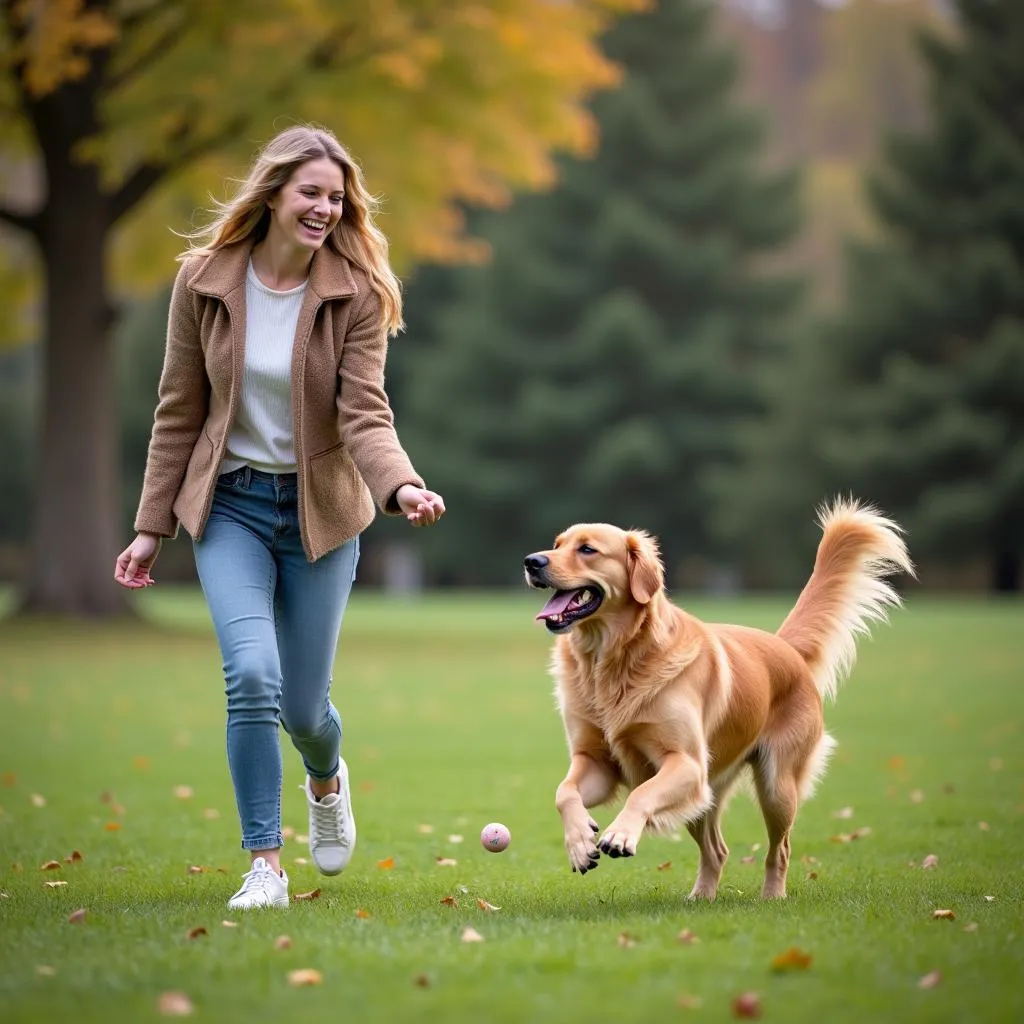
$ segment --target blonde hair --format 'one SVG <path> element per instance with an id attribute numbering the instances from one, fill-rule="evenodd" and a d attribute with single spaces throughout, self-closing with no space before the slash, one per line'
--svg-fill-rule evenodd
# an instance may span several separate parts
<path id="1" fill-rule="evenodd" d="M 367 274 L 372 288 L 381 299 L 383 319 L 389 334 L 393 336 L 403 327 L 401 284 L 390 267 L 387 238 L 374 222 L 373 216 L 378 207 L 377 200 L 367 190 L 359 167 L 329 130 L 313 125 L 297 125 L 280 132 L 263 146 L 234 196 L 225 202 L 214 199 L 216 216 L 208 225 L 184 236 L 191 246 L 178 256 L 179 261 L 194 255 L 209 255 L 222 248 L 255 237 L 257 242 L 267 235 L 271 216 L 268 203 L 290 179 L 298 167 L 312 160 L 329 158 L 342 170 L 345 190 L 341 218 L 325 243 Z"/>

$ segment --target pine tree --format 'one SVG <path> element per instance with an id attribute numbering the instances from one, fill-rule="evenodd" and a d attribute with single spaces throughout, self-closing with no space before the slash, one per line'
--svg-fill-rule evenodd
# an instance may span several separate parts
<path id="1" fill-rule="evenodd" d="M 932 125 L 926 134 L 893 141 L 885 169 L 875 178 L 870 194 L 885 231 L 882 243 L 858 248 L 851 255 L 845 314 L 829 337 L 843 385 L 824 449 L 837 481 L 869 495 L 904 521 L 919 559 L 987 558 L 996 589 L 1019 589 L 1024 555 L 1024 107 L 1024 6 L 1015 0 L 959 0 L 959 39 L 924 38 L 922 51 L 930 74 Z"/>
<path id="2" fill-rule="evenodd" d="M 794 176 L 760 169 L 761 120 L 733 104 L 736 60 L 713 36 L 713 7 L 702 0 L 665 0 L 649 12 L 622 20 L 606 37 L 605 50 L 626 72 L 622 87 L 592 104 L 600 142 L 594 159 L 564 161 L 558 187 L 547 195 L 522 198 L 503 216 L 489 215 L 479 227 L 494 249 L 487 267 L 461 272 L 457 293 L 428 324 L 429 343 L 394 350 L 409 387 L 406 431 L 419 463 L 450 502 L 447 529 L 431 539 L 431 549 L 452 581 L 514 580 L 524 553 L 549 545 L 554 534 L 576 520 L 606 520 L 659 533 L 670 567 L 696 556 L 714 556 L 708 475 L 733 456 L 736 425 L 760 405 L 759 373 L 778 345 L 779 325 L 796 297 L 795 283 L 756 265 L 790 238 L 796 222 Z M 426 290 L 414 284 L 409 305 L 411 328 L 417 334 L 417 298 Z"/>

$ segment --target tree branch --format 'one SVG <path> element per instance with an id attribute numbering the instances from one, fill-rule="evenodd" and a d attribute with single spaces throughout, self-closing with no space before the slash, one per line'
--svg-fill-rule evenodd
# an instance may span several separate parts
<path id="1" fill-rule="evenodd" d="M 38 239 L 41 228 L 41 219 L 39 214 L 25 214 L 17 212 L 5 206 L 0 206 L 0 221 L 4 222 L 11 226 L 28 233 Z"/>
<path id="2" fill-rule="evenodd" d="M 113 91 L 121 88 L 138 76 L 158 55 L 167 50 L 182 38 L 192 25 L 187 19 L 182 19 L 179 23 L 170 27 L 155 39 L 153 43 L 137 56 L 134 61 L 115 74 L 110 75 L 104 84 L 104 88 Z"/>

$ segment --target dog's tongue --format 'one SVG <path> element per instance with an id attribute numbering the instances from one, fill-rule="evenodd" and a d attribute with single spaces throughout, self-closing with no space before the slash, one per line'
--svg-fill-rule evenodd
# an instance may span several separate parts
<path id="1" fill-rule="evenodd" d="M 551 617 L 559 615 L 564 611 L 576 593 L 576 590 L 558 590 L 550 599 L 539 613 L 535 616 L 535 620 L 545 620 Z"/>

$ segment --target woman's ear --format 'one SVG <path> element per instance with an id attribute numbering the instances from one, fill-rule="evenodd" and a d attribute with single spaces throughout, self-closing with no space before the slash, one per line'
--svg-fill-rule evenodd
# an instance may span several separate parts
<path id="1" fill-rule="evenodd" d="M 631 594 L 638 603 L 647 604 L 664 585 L 664 572 L 656 540 L 644 531 L 631 531 L 626 535 L 627 553 L 627 569 Z"/>

